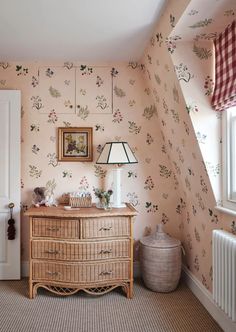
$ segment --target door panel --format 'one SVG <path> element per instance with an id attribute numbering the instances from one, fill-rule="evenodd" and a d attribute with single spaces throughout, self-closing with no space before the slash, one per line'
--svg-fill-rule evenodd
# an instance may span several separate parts
<path id="1" fill-rule="evenodd" d="M 20 91 L 12 90 L 0 90 L 0 279 L 20 279 L 20 108 Z M 8 240 L 7 236 L 8 220 L 10 217 L 8 205 L 12 201 L 15 205 L 13 212 L 13 218 L 15 219 L 16 237 L 14 240 Z"/>
<path id="2" fill-rule="evenodd" d="M 9 176 L 9 149 L 10 143 L 9 130 L 10 126 L 9 122 L 10 108 L 9 102 L 1 101 L 0 102 L 1 117 L 0 126 L 0 149 L 1 157 L 3 156 L 5 157 L 3 159 L 1 158 L 0 167 L 0 174 L 4 174 L 4 178 L 3 176 L 1 176 L 0 187 L 0 198 L 3 202 L 4 199 L 7 202 L 9 198 L 9 180 L 8 182 Z"/>
<path id="3" fill-rule="evenodd" d="M 2 235 L 0 243 L 0 263 L 6 263 L 7 261 L 7 239 L 6 235 L 4 238 Z M 7 230 L 7 219 L 5 214 L 1 213 L 0 214 L 0 234 L 6 234 Z"/>

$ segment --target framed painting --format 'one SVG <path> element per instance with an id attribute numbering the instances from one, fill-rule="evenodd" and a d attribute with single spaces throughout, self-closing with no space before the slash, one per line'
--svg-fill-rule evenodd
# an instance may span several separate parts
<path id="1" fill-rule="evenodd" d="M 93 127 L 58 127 L 58 161 L 70 161 L 89 162 L 93 160 L 93 146 L 92 142 L 93 136 Z"/>

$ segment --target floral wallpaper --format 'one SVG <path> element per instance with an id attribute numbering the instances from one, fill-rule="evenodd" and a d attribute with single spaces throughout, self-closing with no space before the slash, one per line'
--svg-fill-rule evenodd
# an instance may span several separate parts
<path id="1" fill-rule="evenodd" d="M 163 16 L 158 24 L 142 61 L 146 68 L 145 72 L 155 103 L 166 149 L 171 161 L 173 175 L 176 181 L 179 198 L 179 207 L 175 212 L 181 216 L 181 222 L 171 221 L 171 231 L 179 231 L 179 235 L 185 249 L 186 255 L 184 259 L 186 265 L 210 292 L 212 288 L 212 229 L 221 228 L 236 234 L 235 222 L 233 218 L 219 213 L 215 210 L 216 200 L 220 200 L 220 174 L 221 164 L 220 147 L 221 143 L 220 126 L 221 116 L 211 109 L 210 100 L 214 85 L 214 65 L 213 56 L 214 52 L 212 38 L 230 23 L 235 12 L 235 3 L 228 1 L 212 0 L 207 2 L 207 6 L 212 10 L 207 11 L 205 6 L 206 1 L 184 1 L 181 6 L 174 1 L 170 1 Z M 214 21 L 214 29 L 210 31 L 209 27 Z M 214 15 L 206 17 L 206 13 Z"/>
<path id="2" fill-rule="evenodd" d="M 221 116 L 211 110 L 210 101 L 214 86 L 214 71 L 212 39 L 235 17 L 235 3 L 231 0 L 191 0 L 170 1 L 157 26 L 143 57 L 140 62 L 104 64 L 72 63 L 40 63 L 0 62 L 0 89 L 20 89 L 22 93 L 22 140 L 21 181 L 22 195 L 22 260 L 28 260 L 28 222 L 23 213 L 31 205 L 33 189 L 37 186 L 45 186 L 54 191 L 56 198 L 63 200 L 64 194 L 82 187 L 92 192 L 94 187 L 103 187 L 107 189 L 112 187 L 111 168 L 94 164 L 103 145 L 108 140 L 127 140 L 140 163 L 130 166 L 123 166 L 123 199 L 134 205 L 139 213 L 134 226 L 135 246 L 135 259 L 138 259 L 139 238 L 153 232 L 157 223 L 162 221 L 167 232 L 181 240 L 186 252 L 184 259 L 185 264 L 207 289 L 212 290 L 212 229 L 221 228 L 236 234 L 236 222 L 234 218 L 221 214 L 214 209 L 216 202 L 220 201 L 220 178 L 221 166 L 220 147 L 221 143 L 220 128 Z M 57 158 L 57 127 L 70 127 L 68 126 L 93 127 L 94 161 L 86 163 L 59 162 Z"/>
<path id="3" fill-rule="evenodd" d="M 23 212 L 31 205 L 33 189 L 38 186 L 44 186 L 55 193 L 55 197 L 62 201 L 65 193 L 77 190 L 82 186 L 93 193 L 93 188 L 112 188 L 112 175 L 111 168 L 95 164 L 102 147 L 106 141 L 113 140 L 117 141 L 122 140 L 128 141 L 138 160 L 138 164 L 123 167 L 122 182 L 123 200 L 132 203 L 139 213 L 134 226 L 135 246 L 135 257 L 138 258 L 138 240 L 153 229 L 157 223 L 162 221 L 169 228 L 170 220 L 181 218 L 168 206 L 173 206 L 178 210 L 179 200 L 172 188 L 176 185 L 176 181 L 170 168 L 170 164 L 163 139 L 163 133 L 159 126 L 157 110 L 150 91 L 143 78 L 143 66 L 136 63 L 124 63 L 95 65 L 76 63 L 28 63 L 0 62 L 0 89 L 19 89 L 22 93 L 21 124 L 21 179 L 22 231 L 22 246 L 23 260 L 28 260 L 28 219 L 23 216 Z M 57 128 L 70 126 L 87 127 L 93 127 L 93 143 L 94 153 L 93 162 L 59 162 L 57 158 Z"/>

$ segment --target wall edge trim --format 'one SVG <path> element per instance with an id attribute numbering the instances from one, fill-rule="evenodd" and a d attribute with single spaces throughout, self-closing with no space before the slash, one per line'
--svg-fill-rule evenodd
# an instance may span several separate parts
<path id="1" fill-rule="evenodd" d="M 28 277 L 29 275 L 29 262 L 27 261 L 22 261 L 21 264 L 21 277 Z"/>

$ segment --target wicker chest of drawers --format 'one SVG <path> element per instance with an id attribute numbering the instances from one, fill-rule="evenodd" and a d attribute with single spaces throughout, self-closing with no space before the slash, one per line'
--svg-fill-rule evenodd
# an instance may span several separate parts
<path id="1" fill-rule="evenodd" d="M 106 293 L 117 287 L 121 286 L 125 292 L 128 298 L 132 298 L 133 292 L 133 221 L 137 211 L 128 204 L 125 208 L 115 209 L 108 211 L 100 210 L 95 207 L 66 211 L 63 206 L 55 207 L 50 207 L 30 208 L 25 214 L 30 217 L 30 242 L 29 297 L 34 298 L 40 286 L 54 293 L 61 295 L 70 295 L 82 290 L 88 293 L 98 295 Z"/>

